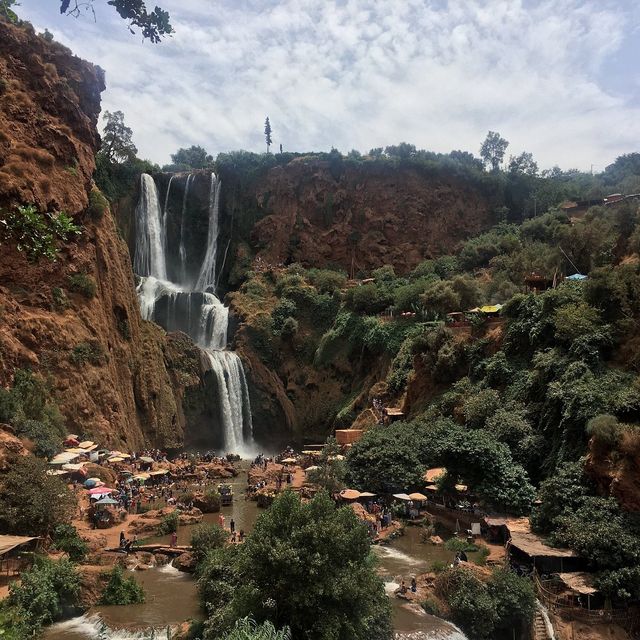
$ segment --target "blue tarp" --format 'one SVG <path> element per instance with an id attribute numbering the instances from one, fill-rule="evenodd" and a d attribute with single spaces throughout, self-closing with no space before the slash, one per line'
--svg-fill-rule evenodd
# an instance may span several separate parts
<path id="1" fill-rule="evenodd" d="M 587 279 L 588 276 L 581 274 L 577 273 L 565 278 L 568 280 L 576 281 L 580 281 L 586 279 Z"/>

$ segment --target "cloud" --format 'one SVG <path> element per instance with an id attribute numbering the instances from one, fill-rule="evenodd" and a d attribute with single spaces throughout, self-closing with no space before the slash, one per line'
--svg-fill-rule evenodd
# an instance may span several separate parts
<path id="1" fill-rule="evenodd" d="M 284 0 L 160 1 L 170 13 L 176 35 L 157 46 L 130 35 L 113 10 L 96 0 L 97 23 L 56 16 L 50 0 L 24 1 L 20 12 L 38 26 L 47 25 L 57 38 L 106 70 L 108 87 L 103 100 L 105 109 L 122 109 L 142 155 L 163 164 L 177 147 L 200 143 L 213 153 L 241 148 L 259 151 L 264 147 L 262 128 L 266 114 L 272 120 L 274 143 L 290 150 L 366 149 L 406 141 L 434 151 L 465 149 L 476 153 L 488 129 L 497 130 L 511 142 L 509 152 L 531 151 L 541 165 L 601 169 L 621 153 L 637 150 L 640 139 L 640 76 L 634 63 L 623 56 L 640 25 L 640 12 L 632 3 L 576 0 L 478 0 L 467 2 L 412 0 L 384 3 L 374 0 Z"/>

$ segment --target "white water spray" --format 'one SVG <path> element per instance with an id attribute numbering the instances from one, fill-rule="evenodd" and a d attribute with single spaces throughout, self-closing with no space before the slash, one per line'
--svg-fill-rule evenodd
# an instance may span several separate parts
<path id="1" fill-rule="evenodd" d="M 221 184 L 215 174 L 211 174 L 209 190 L 209 218 L 205 253 L 197 273 L 191 278 L 189 272 L 189 252 L 185 242 L 188 192 L 197 175 L 189 174 L 186 180 L 181 212 L 178 254 L 180 284 L 169 281 L 167 275 L 172 252 L 171 239 L 167 233 L 169 222 L 169 192 L 174 175 L 170 178 L 164 203 L 164 210 L 160 209 L 158 191 L 151 175 L 144 174 L 141 178 L 141 196 L 135 213 L 138 225 L 133 269 L 141 276 L 137 289 L 142 318 L 160 323 L 168 331 L 184 331 L 206 352 L 211 371 L 217 381 L 218 403 L 223 430 L 224 446 L 227 451 L 240 452 L 252 446 L 252 423 L 247 382 L 241 360 L 234 352 L 227 350 L 229 310 L 210 290 L 215 289 L 217 248 L 219 225 L 219 203 Z M 196 281 L 195 287 L 184 284 Z"/>

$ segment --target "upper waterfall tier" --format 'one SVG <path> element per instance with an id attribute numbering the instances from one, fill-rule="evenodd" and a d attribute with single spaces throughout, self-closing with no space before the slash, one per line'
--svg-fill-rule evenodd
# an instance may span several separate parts
<path id="1" fill-rule="evenodd" d="M 152 176 L 143 173 L 140 183 L 140 197 L 136 211 L 136 232 L 134 270 L 139 276 L 150 276 L 173 283 L 185 291 L 216 291 L 216 268 L 221 184 L 215 173 L 172 174 L 164 185 L 164 195 L 162 199 L 156 182 Z"/>

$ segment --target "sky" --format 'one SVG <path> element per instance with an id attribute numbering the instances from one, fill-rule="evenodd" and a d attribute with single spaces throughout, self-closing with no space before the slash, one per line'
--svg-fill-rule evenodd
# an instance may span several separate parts
<path id="1" fill-rule="evenodd" d="M 123 111 L 141 156 L 164 165 L 177 148 L 200 144 L 212 154 L 239 149 L 264 151 L 264 119 L 269 115 L 275 149 L 281 144 L 285 151 L 367 150 L 405 141 L 438 153 L 458 149 L 477 153 L 488 130 L 497 131 L 510 142 L 507 155 L 530 151 L 542 169 L 556 165 L 600 172 L 619 155 L 640 150 L 640 3 L 630 0 L 156 0 L 170 14 L 175 33 L 158 45 L 142 41 L 104 0 L 93 0 L 94 12 L 76 18 L 59 15 L 59 0 L 22 0 L 16 12 L 41 31 L 47 28 L 76 54 L 101 66 L 107 73 L 102 109 Z"/>

